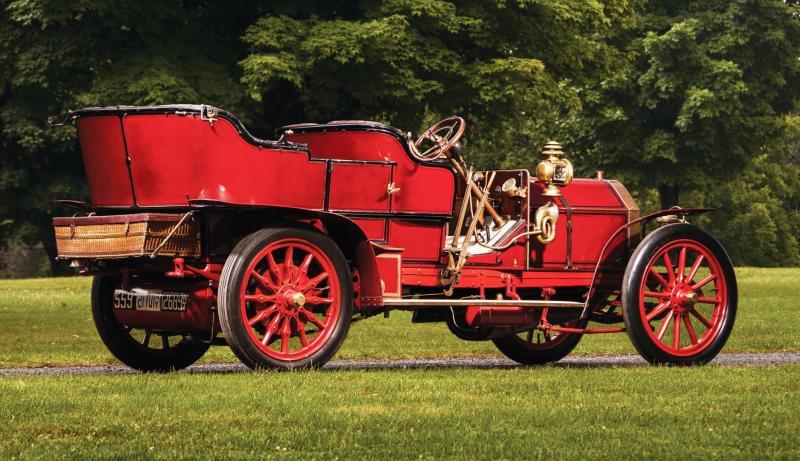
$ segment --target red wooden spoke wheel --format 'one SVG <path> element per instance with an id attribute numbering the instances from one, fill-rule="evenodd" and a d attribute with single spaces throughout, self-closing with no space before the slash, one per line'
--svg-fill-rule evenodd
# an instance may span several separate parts
<path id="1" fill-rule="evenodd" d="M 509 358 L 521 364 L 530 365 L 544 364 L 558 361 L 565 357 L 576 347 L 583 335 L 582 334 L 559 332 L 553 331 L 548 333 L 538 329 L 534 328 L 523 332 L 495 339 L 493 341 L 498 349 Z M 585 328 L 589 321 L 572 321 L 564 323 L 560 326 L 575 328 Z"/>
<path id="2" fill-rule="evenodd" d="M 242 361 L 252 367 L 292 368 L 322 365 L 337 351 L 346 334 L 352 313 L 352 284 L 348 275 L 346 262 L 338 247 L 326 236 L 315 231 L 304 229 L 276 228 L 259 231 L 243 239 L 226 262 L 220 282 L 220 322 L 227 341 Z"/>
<path id="3" fill-rule="evenodd" d="M 119 287 L 120 277 L 106 276 L 95 276 L 92 289 L 92 312 L 94 321 L 100 337 L 111 353 L 123 363 L 138 370 L 163 372 L 182 369 L 197 361 L 209 348 L 210 344 L 199 340 L 191 335 L 151 329 L 136 328 L 118 323 L 113 313 L 113 302 L 114 290 Z"/>
<path id="4" fill-rule="evenodd" d="M 727 340 L 734 322 L 737 298 L 735 276 L 729 258 L 717 241 L 699 228 L 686 224 L 663 227 L 649 235 L 634 253 L 625 276 L 623 288 L 623 312 L 628 333 L 637 349 L 651 363 L 687 364 L 704 363 L 714 358 Z"/>

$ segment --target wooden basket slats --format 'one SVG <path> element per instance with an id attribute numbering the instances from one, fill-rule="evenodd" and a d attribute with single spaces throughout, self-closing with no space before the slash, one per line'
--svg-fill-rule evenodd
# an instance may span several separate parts
<path id="1" fill-rule="evenodd" d="M 149 256 L 158 248 L 158 255 L 169 256 L 198 257 L 201 253 L 200 244 L 199 225 L 192 215 L 177 227 L 167 241 L 163 243 L 184 215 L 154 214 L 138 214 L 95 217 L 55 218 L 54 223 L 58 255 L 62 258 L 80 258 L 84 257 L 103 258 L 115 258 L 137 256 Z"/>

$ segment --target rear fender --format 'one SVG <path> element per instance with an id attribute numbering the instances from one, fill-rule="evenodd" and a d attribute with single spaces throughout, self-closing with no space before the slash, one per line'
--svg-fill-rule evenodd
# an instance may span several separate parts
<path id="1" fill-rule="evenodd" d="M 280 226 L 294 226 L 313 227 L 329 235 L 340 248 L 357 273 L 354 288 L 355 292 L 356 308 L 371 308 L 382 307 L 383 303 L 381 283 L 375 254 L 368 238 L 356 223 L 342 215 L 320 211 L 294 208 L 245 205 L 206 200 L 191 200 L 190 205 L 195 208 L 204 210 L 207 215 L 215 215 L 217 221 L 222 221 L 221 225 L 210 225 L 206 227 L 206 242 L 212 242 L 205 247 L 232 247 L 244 236 L 260 228 Z M 231 212 L 237 213 L 233 216 L 227 216 Z"/>

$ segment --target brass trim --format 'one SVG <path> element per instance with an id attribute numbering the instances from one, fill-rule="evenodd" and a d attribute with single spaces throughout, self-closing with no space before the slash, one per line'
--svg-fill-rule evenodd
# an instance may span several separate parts
<path id="1" fill-rule="evenodd" d="M 420 298 L 414 299 L 403 298 L 399 299 L 384 299 L 384 306 L 389 307 L 407 307 L 411 308 L 432 307 L 465 307 L 470 306 L 493 307 L 511 307 L 534 308 L 583 308 L 585 303 L 570 301 L 535 300 L 493 299 L 436 299 Z"/>

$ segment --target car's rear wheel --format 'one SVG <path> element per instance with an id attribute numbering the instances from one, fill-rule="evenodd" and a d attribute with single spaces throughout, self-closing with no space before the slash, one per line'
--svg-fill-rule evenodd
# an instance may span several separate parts
<path id="1" fill-rule="evenodd" d="M 93 281 L 92 294 L 92 311 L 95 324 L 101 339 L 111 353 L 124 364 L 141 371 L 163 372 L 183 369 L 200 359 L 211 345 L 191 335 L 151 329 L 135 328 L 118 322 L 114 316 L 113 307 L 114 292 L 120 282 L 120 278 L 112 276 L 96 276 Z"/>
<path id="2" fill-rule="evenodd" d="M 537 365 L 551 363 L 561 360 L 573 351 L 583 336 L 579 333 L 547 332 L 534 328 L 529 330 L 492 340 L 497 348 L 507 357 L 521 364 L 528 365 Z M 588 320 L 566 322 L 560 326 L 575 328 L 586 328 Z"/>
<path id="3" fill-rule="evenodd" d="M 640 354 L 652 364 L 690 365 L 707 363 L 718 354 L 726 342 L 733 327 L 737 305 L 737 288 L 733 267 L 727 254 L 718 241 L 698 227 L 687 224 L 674 224 L 657 229 L 645 238 L 633 254 L 624 276 L 622 296 L 624 321 L 629 337 Z"/>
<path id="4" fill-rule="evenodd" d="M 221 326 L 227 341 L 236 355 L 250 368 L 274 368 L 285 369 L 319 367 L 325 364 L 339 349 L 348 331 L 353 309 L 353 288 L 346 260 L 339 248 L 329 237 L 314 230 L 302 228 L 270 228 L 257 231 L 242 240 L 234 249 L 225 263 L 221 277 L 219 294 Z"/>

